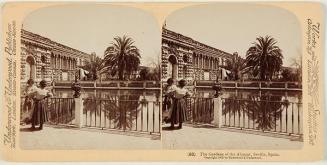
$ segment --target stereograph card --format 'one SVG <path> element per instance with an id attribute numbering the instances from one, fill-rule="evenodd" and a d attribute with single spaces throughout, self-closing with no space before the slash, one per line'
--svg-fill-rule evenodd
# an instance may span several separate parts
<path id="1" fill-rule="evenodd" d="M 33 2 L 6 2 L 2 7 L 2 105 L 1 149 L 3 158 L 9 161 L 312 161 L 321 160 L 323 156 L 323 72 L 324 18 L 322 4 L 311 2 L 246 2 L 157 3 Z"/>

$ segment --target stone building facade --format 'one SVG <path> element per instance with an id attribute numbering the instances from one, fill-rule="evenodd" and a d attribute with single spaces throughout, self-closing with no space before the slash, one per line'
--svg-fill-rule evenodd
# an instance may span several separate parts
<path id="1" fill-rule="evenodd" d="M 218 75 L 218 79 L 222 79 L 222 66 L 226 65 L 226 60 L 230 59 L 235 56 L 231 54 L 204 44 L 184 35 L 171 31 L 167 29 L 163 28 L 162 39 L 162 81 L 166 81 L 167 79 L 171 77 L 177 80 L 181 79 L 185 79 L 189 82 L 195 80 L 216 80 Z"/>
<path id="2" fill-rule="evenodd" d="M 75 77 L 75 73 L 76 69 L 85 64 L 85 62 L 90 60 L 90 55 L 81 51 L 72 48 L 56 42 L 51 40 L 50 39 L 28 31 L 22 29 L 21 34 L 21 82 L 25 84 L 29 78 L 33 79 L 37 82 L 44 80 L 49 82 L 53 80 L 56 81 L 72 81 Z"/>

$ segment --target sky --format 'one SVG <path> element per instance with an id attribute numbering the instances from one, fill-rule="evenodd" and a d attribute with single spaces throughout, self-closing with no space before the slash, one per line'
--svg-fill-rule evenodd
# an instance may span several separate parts
<path id="1" fill-rule="evenodd" d="M 284 57 L 283 66 L 292 66 L 294 59 L 299 59 L 301 54 L 302 48 L 301 31 L 299 23 L 296 17 L 291 13 L 283 9 L 271 6 L 266 6 L 250 4 L 221 4 L 201 5 L 193 7 L 189 7 L 176 11 L 168 16 L 166 19 L 166 28 L 173 31 L 180 33 L 208 45 L 219 49 L 229 53 L 237 52 L 240 56 L 245 57 L 247 51 L 258 36 L 264 36 L 269 35 L 276 39 L 278 45 L 282 51 Z"/>
<path id="2" fill-rule="evenodd" d="M 49 7 L 40 9 L 33 12 L 26 17 L 23 24 L 24 29 L 43 36 L 65 45 L 90 54 L 94 51 L 99 57 L 103 57 L 104 51 L 113 41 L 114 37 L 126 35 L 130 37 L 135 41 L 135 45 L 139 48 L 141 55 L 141 65 L 149 65 L 154 62 L 158 63 L 161 51 L 161 36 L 160 27 L 155 18 L 151 14 L 141 10 L 127 7 L 108 5 L 78 5 L 68 5 Z"/>

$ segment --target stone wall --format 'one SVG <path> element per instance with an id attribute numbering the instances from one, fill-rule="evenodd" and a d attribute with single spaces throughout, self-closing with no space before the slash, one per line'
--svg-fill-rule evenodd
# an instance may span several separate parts
<path id="1" fill-rule="evenodd" d="M 162 80 L 165 81 L 169 78 L 170 74 L 168 70 L 169 66 L 173 64 L 169 60 L 170 57 L 173 56 L 177 58 L 178 72 L 178 76 L 174 78 L 178 80 L 185 79 L 190 82 L 197 80 L 205 80 L 205 73 L 209 73 L 208 80 L 216 80 L 217 76 L 221 79 L 221 67 L 223 67 L 228 59 L 233 58 L 233 55 L 213 47 L 206 45 L 191 38 L 175 32 L 163 28 L 162 39 Z"/>
<path id="2" fill-rule="evenodd" d="M 32 78 L 37 82 L 44 80 L 49 82 L 53 80 L 56 81 L 62 81 L 67 74 L 67 80 L 71 82 L 74 78 L 76 69 L 84 64 L 85 62 L 90 60 L 90 55 L 86 53 L 80 51 L 64 45 L 51 40 L 47 38 L 31 32 L 22 29 L 21 34 L 21 50 L 22 48 L 21 57 L 21 80 L 22 84 L 26 83 L 28 79 Z"/>

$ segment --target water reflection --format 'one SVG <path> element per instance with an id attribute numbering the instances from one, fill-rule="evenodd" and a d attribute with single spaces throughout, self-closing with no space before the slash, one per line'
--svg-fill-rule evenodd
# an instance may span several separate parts
<path id="1" fill-rule="evenodd" d="M 101 100 L 97 100 L 97 98 L 93 97 L 88 97 L 84 102 L 85 109 L 85 113 L 87 116 L 87 112 L 90 116 L 96 115 L 100 123 L 92 123 L 98 126 L 103 126 L 100 120 L 103 115 L 106 121 L 112 122 L 111 124 L 111 128 L 118 129 L 124 129 L 122 130 L 130 129 L 132 128 L 133 122 L 136 118 L 137 116 L 138 108 L 142 103 L 143 102 L 139 102 L 140 96 L 141 95 L 123 95 L 121 96 L 106 96 L 105 99 Z M 91 120 L 89 124 L 92 124 Z"/>
<path id="2" fill-rule="evenodd" d="M 247 95 L 247 97 L 239 98 L 235 96 L 230 96 L 223 99 L 223 114 L 225 118 L 224 123 L 227 126 L 255 129 L 259 130 L 268 131 L 274 131 L 301 134 L 302 126 L 299 120 L 302 118 L 302 114 L 301 110 L 302 104 L 298 102 L 290 101 L 287 97 L 283 96 L 276 96 L 268 93 L 265 95 L 258 96 L 256 95 Z"/>
<path id="3" fill-rule="evenodd" d="M 271 131 L 287 133 L 302 134 L 302 92 L 284 91 L 269 91 L 247 90 L 224 90 L 222 94 L 222 103 L 223 125 L 230 127 L 253 129 L 265 131 Z M 202 119 L 204 117 L 209 120 L 201 120 L 201 123 L 211 124 L 213 121 L 213 110 L 204 107 L 210 107 L 209 103 L 204 106 L 198 103 L 198 106 L 195 101 L 190 104 L 191 106 L 190 110 L 193 112 L 193 122 L 199 122 L 198 116 Z M 203 98 L 212 98 L 215 91 L 208 89 L 210 90 L 197 89 L 195 97 L 196 99 Z M 203 111 L 211 115 L 203 115 Z"/>
<path id="4" fill-rule="evenodd" d="M 160 90 L 91 90 L 84 90 L 82 94 L 83 104 L 84 126 L 90 127 L 107 128 L 111 129 L 130 130 L 135 131 L 158 132 L 160 131 L 160 111 L 159 102 Z M 56 97 L 65 97 L 70 98 L 74 94 L 70 91 L 72 90 L 64 89 L 56 90 Z"/>

